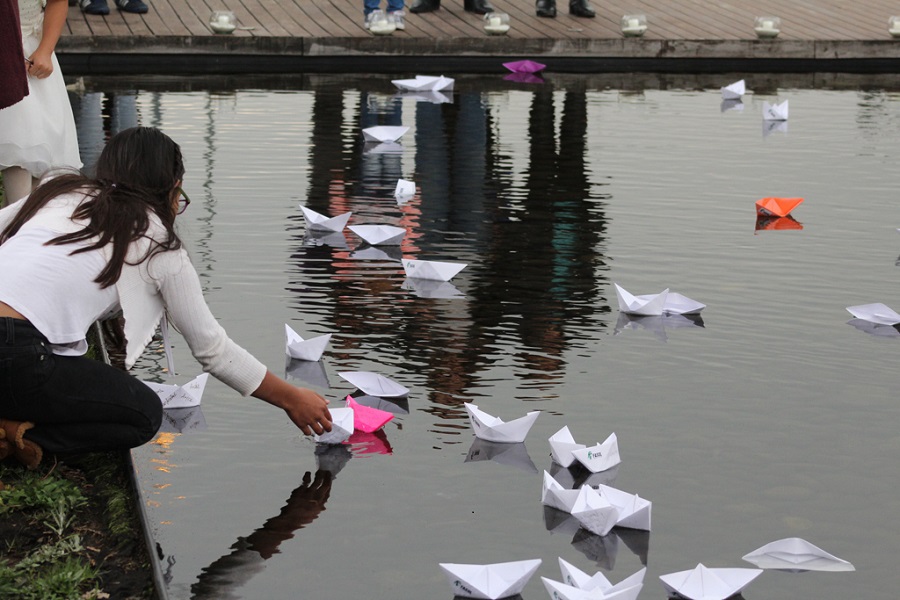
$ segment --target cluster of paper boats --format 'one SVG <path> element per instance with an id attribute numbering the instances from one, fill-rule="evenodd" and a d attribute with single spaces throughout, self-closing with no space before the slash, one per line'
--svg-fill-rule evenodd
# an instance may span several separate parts
<path id="1" fill-rule="evenodd" d="M 722 104 L 722 110 L 743 110 L 742 99 L 746 92 L 746 87 L 745 80 L 742 79 L 738 81 L 721 88 Z M 786 100 L 782 102 L 773 104 L 764 101 L 762 109 L 763 119 L 765 123 L 784 123 L 788 120 L 789 112 L 789 102 Z M 769 130 L 776 129 L 778 126 L 773 125 L 768 128 Z"/>

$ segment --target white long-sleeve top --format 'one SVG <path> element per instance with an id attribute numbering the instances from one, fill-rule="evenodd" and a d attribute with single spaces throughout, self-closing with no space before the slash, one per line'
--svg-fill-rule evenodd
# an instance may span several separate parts
<path id="1" fill-rule="evenodd" d="M 205 301 L 199 278 L 184 249 L 160 252 L 149 259 L 133 265 L 144 256 L 154 239 L 164 239 L 165 229 L 156 216 L 150 214 L 151 224 L 145 237 L 131 245 L 128 257 L 115 287 L 125 322 L 126 351 L 125 364 L 130 369 L 150 341 L 165 311 L 186 340 L 193 355 L 200 363 L 204 370 L 245 396 L 259 387 L 266 373 L 266 367 L 248 352 L 233 342 L 211 313 Z M 85 224 L 72 219 L 73 212 L 84 199 L 84 193 L 72 193 L 53 199 L 22 227 L 19 233 L 32 229 L 54 231 L 58 235 L 81 230 Z M 57 285 L 44 278 L 34 294 L 52 294 L 71 302 L 83 302 L 93 305 L 109 301 L 98 285 L 81 287 L 74 295 L 71 288 L 63 288 L 61 276 Z M 20 201 L 0 211 L 0 232 L 4 229 L 25 202 Z M 3 247 L 0 246 L 0 278 L 6 278 Z M 28 318 L 29 307 L 13 306 L 17 310 Z M 101 251 L 107 262 L 112 252 L 108 246 Z M 17 255 L 14 260 L 20 261 L 24 258 Z M 87 326 L 82 329 L 86 336 Z"/>

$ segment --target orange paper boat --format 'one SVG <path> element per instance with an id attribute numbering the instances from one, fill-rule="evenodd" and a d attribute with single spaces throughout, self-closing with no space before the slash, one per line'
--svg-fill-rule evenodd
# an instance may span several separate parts
<path id="1" fill-rule="evenodd" d="M 762 216 L 769 216 L 784 217 L 788 216 L 793 209 L 803 202 L 803 198 L 781 198 L 771 197 L 761 199 L 756 202 L 757 213 Z"/>

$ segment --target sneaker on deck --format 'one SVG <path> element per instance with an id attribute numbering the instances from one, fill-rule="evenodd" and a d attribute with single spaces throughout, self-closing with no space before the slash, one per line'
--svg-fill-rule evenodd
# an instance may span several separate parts
<path id="1" fill-rule="evenodd" d="M 387 12 L 388 16 L 392 18 L 395 24 L 395 28 L 398 30 L 405 30 L 405 24 L 404 20 L 405 14 L 403 10 L 397 10 L 399 11 Z"/>
<path id="2" fill-rule="evenodd" d="M 142 0 L 115 0 L 115 3 L 118 9 L 124 12 L 143 14 L 148 12 L 149 8 Z"/>
<path id="3" fill-rule="evenodd" d="M 94 15 L 108 15 L 110 11 L 106 0 L 80 0 L 80 6 L 83 13 Z"/>

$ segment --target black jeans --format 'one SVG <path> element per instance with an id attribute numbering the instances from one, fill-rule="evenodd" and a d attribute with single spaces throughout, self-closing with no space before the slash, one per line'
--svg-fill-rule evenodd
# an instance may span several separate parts
<path id="1" fill-rule="evenodd" d="M 52 353 L 46 338 L 28 321 L 3 316 L 0 320 L 0 418 L 32 422 L 36 425 L 25 433 L 25 437 L 40 445 L 47 452 L 58 454 L 132 448 L 148 442 L 156 433 L 163 419 L 161 401 L 155 392 L 143 383 L 125 372 L 99 361 L 79 356 L 59 356 Z"/>

